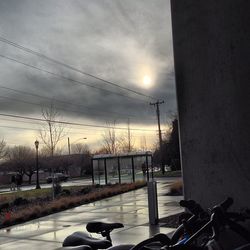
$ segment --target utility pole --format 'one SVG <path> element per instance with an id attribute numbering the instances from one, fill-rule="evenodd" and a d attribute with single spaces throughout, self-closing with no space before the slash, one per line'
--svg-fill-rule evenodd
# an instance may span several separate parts
<path id="1" fill-rule="evenodd" d="M 150 105 L 156 106 L 156 112 L 158 124 L 159 141 L 161 162 L 161 166 L 162 174 L 166 173 L 165 172 L 165 168 L 163 160 L 163 154 L 162 141 L 162 137 L 160 125 L 160 114 L 159 105 L 164 103 L 164 101 L 159 101 L 158 99 L 158 101 L 154 103 L 150 103 Z"/>
<path id="2" fill-rule="evenodd" d="M 130 120 L 128 117 L 128 152 L 131 152 L 131 138 L 130 125 Z"/>
<path id="3" fill-rule="evenodd" d="M 68 136 L 68 153 L 70 156 L 70 138 Z"/>

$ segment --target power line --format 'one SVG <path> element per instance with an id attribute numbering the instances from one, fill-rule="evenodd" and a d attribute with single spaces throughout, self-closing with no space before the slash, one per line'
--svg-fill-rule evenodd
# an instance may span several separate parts
<path id="1" fill-rule="evenodd" d="M 26 52 L 37 56 L 45 59 L 74 71 L 90 77 L 103 82 L 110 85 L 130 92 L 141 96 L 155 100 L 156 100 L 156 98 L 148 95 L 146 95 L 137 91 L 133 90 L 129 88 L 123 87 L 116 83 L 106 80 L 102 78 L 89 73 L 85 72 L 74 67 L 64 63 L 52 58 L 45 55 L 34 50 L 32 50 L 28 48 L 7 39 L 1 36 L 0 37 L 0 41 L 1 41 L 17 48 Z"/>
<path id="2" fill-rule="evenodd" d="M 104 113 L 110 113 L 125 117 L 126 115 L 126 119 L 128 117 L 138 118 L 138 116 L 130 114 L 126 114 L 112 111 L 107 111 L 93 108 L 80 104 L 73 103 L 64 101 L 57 99 L 48 97 L 40 95 L 25 91 L 23 91 L 15 89 L 0 85 L 0 88 L 13 91 L 14 92 L 23 94 L 44 99 L 51 101 L 53 99 L 53 101 L 69 105 L 73 105 L 79 107 L 84 107 L 82 108 L 93 110 Z M 37 105 L 39 105 L 40 104 L 26 102 L 25 103 Z M 13 98 L 11 99 L 13 99 L 21 102 L 25 102 L 14 98 Z M 2 96 L 2 98 L 6 98 L 10 99 L 11 98 Z M 76 112 L 78 112 L 86 114 L 86 113 L 78 111 Z M 139 119 L 141 119 L 142 116 L 141 115 Z M 77 111 L 72 111 L 75 112 Z M 64 110 L 63 108 L 62 110 Z"/>
<path id="3" fill-rule="evenodd" d="M 40 129 L 25 127 L 10 126 L 4 125 L 0 125 L 0 127 L 4 128 L 13 129 L 25 130 L 38 131 L 38 132 L 42 130 L 43 131 L 45 131 L 45 129 Z M 67 132 L 67 134 L 78 134 L 76 135 L 82 134 L 86 135 L 86 131 L 85 133 L 75 132 Z M 89 138 L 89 136 L 95 136 L 98 134 L 96 133 L 89 133 L 87 134 Z M 101 132 L 100 130 L 99 132 Z"/>
<path id="4" fill-rule="evenodd" d="M 83 85 L 91 88 L 96 89 L 109 93 L 120 96 L 136 100 L 145 103 L 145 101 L 140 100 L 134 97 L 126 95 L 116 92 L 111 91 L 103 88 L 91 85 L 87 83 L 83 82 L 70 78 L 64 76 L 57 73 L 52 72 L 35 66 L 29 64 L 18 60 L 4 55 L 0 54 L 0 57 L 16 63 L 24 65 L 24 66 L 32 68 L 37 70 L 54 76 L 54 77 L 75 83 L 77 85 Z"/>
<path id="5" fill-rule="evenodd" d="M 123 127 L 106 126 L 102 125 L 87 124 L 81 123 L 77 123 L 62 121 L 53 120 L 52 122 L 55 123 L 67 125 L 74 125 L 79 126 L 92 127 L 103 128 L 114 129 L 123 130 L 127 130 L 127 128 Z M 47 122 L 44 119 L 31 117 L 16 115 L 10 114 L 6 114 L 0 113 L 0 116 L 10 117 L 17 118 L 25 119 L 30 120 L 38 121 L 42 121 Z M 154 131 L 156 130 L 143 129 L 135 128 L 131 128 L 131 130 L 138 131 Z"/>
<path id="6" fill-rule="evenodd" d="M 25 121 L 13 119 L 14 118 L 9 119 L 5 118 L 1 118 L 0 122 L 2 121 L 6 121 L 22 123 L 29 124 L 34 124 L 40 126 L 42 125 L 40 123 L 44 122 L 45 121 Z M 83 128 L 76 127 L 72 128 L 69 128 L 69 130 L 81 130 L 88 131 L 87 133 L 89 134 L 89 131 L 95 133 L 95 134 L 92 135 L 96 135 L 96 133 L 101 133 L 103 132 L 103 129 L 101 128 Z M 149 131 L 141 130 L 143 131 L 137 131 L 137 133 L 148 133 L 155 132 L 155 130 Z M 81 132 L 74 132 L 68 131 L 67 133 L 79 134 Z M 15 128 L 20 128 L 18 127 L 12 127 Z M 85 133 L 82 134 L 86 134 L 86 131 Z"/>
<path id="7" fill-rule="evenodd" d="M 23 103 L 31 105 L 33 105 L 41 107 L 41 104 L 30 102 L 22 100 L 18 100 L 20 99 L 4 96 L 0 96 L 0 100 L 2 98 L 17 102 Z M 61 110 L 67 112 L 71 112 L 79 114 L 83 114 L 85 115 L 88 113 L 86 112 L 78 111 L 70 109 L 60 108 L 57 107 L 58 110 Z M 113 117 L 113 118 L 115 117 L 110 115 L 104 114 L 94 114 L 94 113 L 91 115 L 98 116 L 104 116 Z M 141 119 L 141 117 L 139 118 L 140 117 L 135 117 L 132 119 Z M 126 118 L 128 117 L 124 118 L 124 119 L 128 119 Z"/>
<path id="8" fill-rule="evenodd" d="M 38 122 L 26 121 L 17 120 L 13 119 L 1 118 L 0 122 L 3 121 L 15 122 L 22 123 L 31 124 L 42 125 Z"/>
<path id="9" fill-rule="evenodd" d="M 9 126 L 5 125 L 0 125 L 1 128 L 13 129 L 24 130 L 34 131 L 38 131 L 38 132 L 42 130 L 43 131 L 45 131 L 45 129 L 37 129 L 33 127 L 34 128 L 26 127 Z M 90 137 L 91 137 L 99 135 L 99 136 L 103 135 L 101 133 L 103 131 L 97 131 L 100 132 L 99 134 L 95 133 L 94 134 L 94 130 L 93 133 L 89 133 L 88 131 L 87 136 Z M 80 135 L 78 134 L 86 135 L 86 132 L 76 132 L 68 131 L 67 134 L 71 134 Z M 141 135 L 133 135 L 133 138 L 141 138 Z M 155 135 L 154 135 L 150 134 L 152 135 L 147 135 L 147 137 L 155 137 Z M 89 131 L 93 131 L 91 130 L 86 130 Z"/>

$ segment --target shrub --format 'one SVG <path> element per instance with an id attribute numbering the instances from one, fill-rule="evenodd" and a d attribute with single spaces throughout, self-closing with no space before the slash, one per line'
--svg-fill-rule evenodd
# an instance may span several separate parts
<path id="1" fill-rule="evenodd" d="M 181 181 L 177 181 L 175 182 L 168 187 L 170 188 L 168 193 L 166 194 L 169 195 L 174 195 L 172 196 L 182 195 L 183 193 L 183 182 Z"/>
<path id="2" fill-rule="evenodd" d="M 76 206 L 88 203 L 89 202 L 94 201 L 120 193 L 126 192 L 130 190 L 138 188 L 145 185 L 145 182 L 136 182 L 138 183 L 126 184 L 119 184 L 105 187 L 94 189 L 93 187 L 89 187 L 82 189 L 83 193 L 79 192 L 69 192 L 69 196 L 62 196 L 57 198 L 53 201 L 47 197 L 40 198 L 34 199 L 34 198 L 27 203 L 27 200 L 19 197 L 15 199 L 15 204 L 19 204 L 20 206 L 16 205 L 15 212 L 11 214 L 10 218 L 7 221 L 4 216 L 4 213 L 0 214 L 0 221 L 2 221 L 0 228 L 14 223 L 18 223 L 46 215 Z M 25 204 L 24 206 L 20 204 Z"/>
<path id="3" fill-rule="evenodd" d="M 62 187 L 59 182 L 56 182 L 54 188 L 54 192 L 55 196 L 58 196 L 62 191 Z"/>
<path id="4" fill-rule="evenodd" d="M 71 193 L 70 190 L 66 189 L 63 189 L 62 192 L 64 195 L 68 195 L 68 197 Z"/>
<path id="5" fill-rule="evenodd" d="M 10 206 L 10 204 L 6 202 L 7 203 L 0 204 L 0 211 L 8 209 Z"/>
<path id="6" fill-rule="evenodd" d="M 28 200 L 21 197 L 16 198 L 13 202 L 13 204 L 16 206 L 24 205 L 28 203 L 29 203 Z"/>
<path id="7" fill-rule="evenodd" d="M 81 194 L 87 194 L 91 192 L 92 188 L 91 187 L 87 187 L 82 189 L 78 192 Z"/>

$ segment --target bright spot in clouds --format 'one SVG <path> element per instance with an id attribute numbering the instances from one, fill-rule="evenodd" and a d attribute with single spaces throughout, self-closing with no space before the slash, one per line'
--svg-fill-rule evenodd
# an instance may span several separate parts
<path id="1" fill-rule="evenodd" d="M 150 88 L 152 86 L 152 82 L 151 78 L 147 75 L 145 75 L 143 79 L 143 86 L 146 88 Z"/>

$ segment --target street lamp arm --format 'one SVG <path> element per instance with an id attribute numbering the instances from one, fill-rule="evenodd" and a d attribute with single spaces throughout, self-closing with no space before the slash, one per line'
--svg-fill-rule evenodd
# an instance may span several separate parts
<path id="1" fill-rule="evenodd" d="M 72 144 L 76 143 L 78 141 L 82 140 L 86 140 L 88 138 L 86 137 L 82 137 L 84 138 L 80 138 L 71 143 Z"/>
<path id="2" fill-rule="evenodd" d="M 88 138 L 86 137 L 80 138 L 76 140 L 72 143 L 70 143 L 70 139 L 68 136 L 68 146 L 69 156 L 71 152 L 70 153 L 71 149 L 71 146 L 70 145 L 75 143 L 80 140 L 84 140 Z"/>

